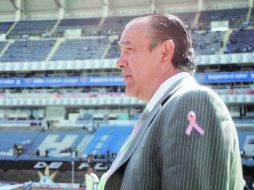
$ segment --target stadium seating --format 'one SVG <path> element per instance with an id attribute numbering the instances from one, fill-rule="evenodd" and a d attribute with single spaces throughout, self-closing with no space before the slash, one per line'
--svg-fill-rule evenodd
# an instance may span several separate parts
<path id="1" fill-rule="evenodd" d="M 119 52 L 119 48 L 118 43 L 119 42 L 115 41 L 111 44 L 111 47 L 105 58 L 111 59 L 118 58 L 120 54 Z"/>
<path id="2" fill-rule="evenodd" d="M 39 133 L 39 134 L 33 142 L 33 146 L 30 148 L 28 154 L 32 155 L 37 151 L 35 150 L 39 150 L 41 156 L 45 156 L 45 153 L 47 149 L 48 151 L 48 156 L 53 157 L 59 157 L 63 156 L 59 153 L 63 150 L 67 148 L 71 148 L 73 149 L 77 148 L 85 137 L 86 137 L 87 133 L 85 130 L 75 130 L 71 131 L 67 130 L 68 131 L 62 130 L 58 130 L 54 131 L 50 130 L 51 131 L 46 131 Z M 82 152 L 82 148 L 85 148 L 83 147 L 79 147 L 79 148 Z"/>
<path id="3" fill-rule="evenodd" d="M 124 28 L 127 23 L 131 20 L 137 16 L 126 16 L 124 17 L 107 17 L 103 23 L 100 30 L 100 33 L 104 35 L 114 35 L 112 34 L 120 35 Z"/>
<path id="4" fill-rule="evenodd" d="M 15 131 L 10 130 L 6 131 L 1 131 L 0 136 L 0 156 L 13 156 L 13 148 L 15 144 L 18 145 L 24 145 L 28 144 L 31 145 L 31 143 L 37 136 L 39 134 L 38 131 Z M 24 150 L 25 153 L 28 150 Z M 8 154 L 9 153 L 11 154 Z"/>
<path id="5" fill-rule="evenodd" d="M 95 59 L 100 59 L 102 56 L 109 42 L 106 38 L 101 38 L 97 39 L 81 39 L 65 40 L 60 46 L 57 51 L 52 60 L 76 60 Z"/>
<path id="6" fill-rule="evenodd" d="M 53 57 L 52 60 L 72 60 L 97 59 L 102 58 L 104 52 L 109 44 L 109 41 L 105 38 L 96 38 L 92 39 L 80 39 L 68 40 L 68 39 L 61 43 Z M 218 53 L 223 43 L 224 32 L 214 32 L 207 30 L 195 30 L 192 31 L 192 36 L 196 53 L 200 55 L 205 55 Z M 65 29 L 81 29 L 83 35 L 99 35 L 98 31 L 99 29 L 98 25 L 100 20 L 99 18 L 93 18 L 89 19 L 65 19 L 60 22 L 55 32 L 56 36 L 62 36 Z M 237 29 L 231 34 L 229 42 L 224 51 L 226 53 L 253 52 L 252 38 L 253 30 L 241 30 Z M 26 45 L 23 43 L 34 43 L 29 41 L 21 42 L 17 41 L 8 48 L 6 53 L 1 57 L 0 61 L 38 61 L 43 59 L 35 53 L 37 55 L 31 56 L 29 55 L 29 51 L 26 51 L 30 44 Z M 16 35 L 27 34 L 28 36 L 34 34 L 40 34 L 44 33 L 52 28 L 56 21 L 22 21 L 18 22 L 10 34 L 11 35 Z M 104 21 L 100 29 L 102 34 L 104 33 L 108 35 L 116 34 L 120 35 L 123 28 L 126 23 L 134 17 L 132 15 L 127 17 L 107 17 Z M 207 11 L 200 15 L 200 23 L 211 23 L 209 22 L 220 18 L 229 19 L 229 16 L 225 15 L 225 11 Z M 105 58 L 115 58 L 119 56 L 119 52 L 117 46 L 117 42 L 114 40 Z M 175 14 L 184 20 L 188 24 L 193 23 L 196 13 L 181 13 Z M 240 20 L 244 20 L 242 16 L 240 17 L 232 11 L 227 10 L 232 17 L 230 21 L 235 22 Z M 14 47 L 19 49 L 22 48 L 28 54 L 24 57 L 31 57 L 26 59 L 19 55 L 19 51 L 13 51 Z M 44 45 L 44 40 L 42 41 L 37 41 L 37 46 Z M 246 9 L 236 9 L 241 13 L 246 11 Z M 38 51 L 42 49 L 48 49 L 41 46 Z"/>
<path id="7" fill-rule="evenodd" d="M 61 152 L 69 148 L 73 150 L 77 149 L 80 154 L 104 154 L 108 151 L 113 152 L 118 152 L 120 148 L 132 130 L 132 126 L 128 125 L 121 126 L 109 125 L 102 125 L 95 133 L 93 138 L 89 133 L 84 130 L 60 130 L 38 131 L 14 131 L 10 130 L 6 131 L 1 131 L 0 136 L 0 142 L 1 144 L 0 149 L 2 152 L 0 156 L 14 156 L 11 154 L 14 144 L 21 144 L 25 145 L 29 140 L 29 147 L 28 145 L 22 154 L 27 157 L 25 158 L 32 159 L 36 156 L 35 154 L 38 149 L 40 151 L 39 156 L 58 157 L 69 157 L 71 156 L 70 152 L 68 155 L 64 154 L 62 156 Z M 45 155 L 47 149 L 48 153 Z M 92 139 L 90 142 L 87 140 Z"/>
<path id="8" fill-rule="evenodd" d="M 193 31 L 192 34 L 193 46 L 196 51 L 197 54 L 206 55 L 219 53 L 220 48 L 222 47 L 223 41 L 224 32 L 218 32 L 220 31 L 215 32 L 209 31 Z"/>
<path id="9" fill-rule="evenodd" d="M 180 18 L 183 22 L 185 24 L 190 28 L 196 28 L 192 25 L 194 25 L 194 20 L 197 13 L 198 12 L 188 12 L 186 13 L 173 13 L 174 15 Z"/>
<path id="10" fill-rule="evenodd" d="M 238 133 L 238 134 L 240 149 L 245 152 L 243 154 L 244 159 L 246 159 L 250 158 L 254 159 L 253 156 L 254 158 L 254 135 L 253 131 L 241 131 L 239 132 Z"/>
<path id="11" fill-rule="evenodd" d="M 227 46 L 224 51 L 226 53 L 239 53 L 254 52 L 254 38 L 253 40 L 254 33 L 254 29 L 250 29 L 248 30 L 235 30 L 231 35 L 228 43 Z"/>
<path id="12" fill-rule="evenodd" d="M 0 56 L 0 62 L 12 62 L 31 61 L 41 61 L 45 60 L 46 57 L 50 51 L 55 42 L 55 40 L 17 40 L 13 43 L 12 43 L 2 56 L 1 58 Z"/>
<path id="13" fill-rule="evenodd" d="M 229 24 L 230 28 L 235 28 L 239 27 L 242 23 L 246 21 L 246 18 L 248 10 L 247 8 L 242 8 L 240 9 L 234 9 L 220 10 L 202 11 L 200 15 L 199 21 L 199 25 L 198 23 L 200 29 L 209 29 L 210 27 L 210 22 L 213 21 L 229 21 Z"/>
<path id="14" fill-rule="evenodd" d="M 89 35 L 98 35 L 97 33 L 100 20 L 102 19 L 100 18 L 87 18 L 85 19 L 65 19 L 61 20 L 61 21 L 57 28 L 55 32 L 57 36 L 63 36 L 64 32 L 64 30 L 69 29 L 80 29 L 82 30 L 82 34 L 86 36 Z"/>
<path id="15" fill-rule="evenodd" d="M 1 53 L 5 46 L 6 46 L 7 42 L 4 42 L 0 41 L 0 55 Z"/>
<path id="16" fill-rule="evenodd" d="M 252 117 L 246 119 L 244 118 L 234 118 L 234 122 L 239 126 L 238 124 L 242 124 L 245 126 L 247 125 L 244 125 L 245 124 L 249 125 L 251 127 L 254 122 L 254 118 L 250 118 Z"/>
<path id="17" fill-rule="evenodd" d="M 254 26 L 254 9 L 252 9 L 252 10 L 249 23 L 251 26 Z"/>
<path id="18" fill-rule="evenodd" d="M 128 137 L 132 130 L 133 126 L 128 125 L 126 126 L 105 125 L 101 125 L 95 133 L 93 138 L 86 148 L 85 153 L 104 154 L 108 151 L 113 152 L 115 153 L 119 151 L 120 147 L 122 146 L 126 139 Z"/>
<path id="19" fill-rule="evenodd" d="M 16 38 L 22 37 L 37 36 L 43 37 L 43 34 L 48 33 L 49 33 L 51 29 L 52 29 L 56 22 L 56 20 L 45 20 L 43 21 L 21 21 L 17 22 L 14 28 L 9 35 L 9 37 Z"/>
<path id="20" fill-rule="evenodd" d="M 9 28 L 12 26 L 13 22 L 4 22 L 0 23 L 0 34 L 4 34 L 8 32 Z"/>

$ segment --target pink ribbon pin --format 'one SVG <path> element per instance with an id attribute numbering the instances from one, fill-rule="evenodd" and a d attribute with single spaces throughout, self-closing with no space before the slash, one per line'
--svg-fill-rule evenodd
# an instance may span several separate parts
<path id="1" fill-rule="evenodd" d="M 189 122 L 189 124 L 186 130 L 187 131 L 185 131 L 188 136 L 191 134 L 193 127 L 199 134 L 203 135 L 204 134 L 204 130 L 197 124 L 196 119 L 197 121 L 196 114 L 192 111 L 191 110 L 188 114 L 188 117 L 187 118 Z"/>

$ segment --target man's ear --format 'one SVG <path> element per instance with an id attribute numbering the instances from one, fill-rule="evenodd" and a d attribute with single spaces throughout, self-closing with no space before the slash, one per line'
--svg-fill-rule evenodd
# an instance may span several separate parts
<path id="1" fill-rule="evenodd" d="M 166 64 L 171 62 L 174 52 L 175 46 L 173 40 L 170 39 L 165 41 L 164 40 L 163 45 L 162 64 Z"/>

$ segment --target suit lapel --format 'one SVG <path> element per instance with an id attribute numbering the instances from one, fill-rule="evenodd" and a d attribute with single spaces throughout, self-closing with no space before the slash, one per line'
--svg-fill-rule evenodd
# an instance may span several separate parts
<path id="1" fill-rule="evenodd" d="M 112 165 L 108 172 L 108 178 L 129 159 L 134 152 L 138 146 L 147 129 L 150 125 L 150 124 L 157 114 L 164 103 L 169 100 L 172 95 L 184 84 L 182 81 L 188 78 L 192 79 L 192 77 L 186 77 L 182 79 L 175 82 L 166 92 L 160 100 L 152 110 L 144 121 L 141 128 L 137 134 L 133 137 L 129 137 L 131 138 L 126 141 L 128 141 L 125 145 L 120 151 L 112 164 Z"/>

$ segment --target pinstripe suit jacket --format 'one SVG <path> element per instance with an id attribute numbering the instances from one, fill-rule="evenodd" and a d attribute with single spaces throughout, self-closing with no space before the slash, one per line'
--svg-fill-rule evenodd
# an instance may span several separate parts
<path id="1" fill-rule="evenodd" d="M 108 178 L 105 185 L 105 190 L 242 190 L 245 184 L 243 179 L 241 161 L 236 130 L 230 115 L 226 107 L 220 98 L 210 90 L 197 84 L 192 77 L 188 77 L 176 82 L 173 86 L 162 98 L 149 115 L 139 132 L 124 150 L 119 153 L 123 156 L 118 155 L 115 160 L 110 170 Z M 205 130 L 204 135 L 200 135 L 197 131 L 193 129 L 189 137 L 185 132 L 188 125 L 187 115 L 190 111 L 194 111 L 197 116 L 197 124 Z"/>

